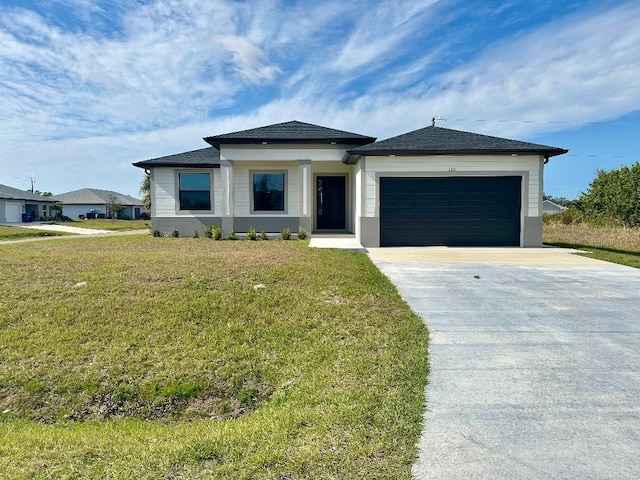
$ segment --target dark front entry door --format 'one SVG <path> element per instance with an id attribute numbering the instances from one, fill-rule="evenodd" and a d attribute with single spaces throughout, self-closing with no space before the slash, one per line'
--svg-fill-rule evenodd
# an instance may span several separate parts
<path id="1" fill-rule="evenodd" d="M 345 218 L 346 180 L 344 176 L 317 176 L 317 196 L 316 200 L 317 212 L 317 229 L 345 230 Z"/>

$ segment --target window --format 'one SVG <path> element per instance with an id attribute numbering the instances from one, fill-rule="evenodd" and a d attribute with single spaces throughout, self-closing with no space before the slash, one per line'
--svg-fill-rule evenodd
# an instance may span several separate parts
<path id="1" fill-rule="evenodd" d="M 276 173 L 253 173 L 253 211 L 285 211 L 285 172 L 278 172 Z"/>
<path id="2" fill-rule="evenodd" d="M 211 192 L 210 173 L 179 173 L 179 194 L 180 210 L 211 210 Z"/>

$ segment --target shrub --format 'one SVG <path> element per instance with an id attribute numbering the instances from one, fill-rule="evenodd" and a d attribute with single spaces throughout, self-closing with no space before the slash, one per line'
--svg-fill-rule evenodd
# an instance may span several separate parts
<path id="1" fill-rule="evenodd" d="M 204 230 L 204 235 L 205 237 L 210 239 L 213 238 L 213 231 L 214 227 L 212 226 L 206 226 Z"/>
<path id="2" fill-rule="evenodd" d="M 259 235 L 259 239 L 262 240 L 268 240 L 267 233 L 263 230 L 262 230 Z"/>
<path id="3" fill-rule="evenodd" d="M 220 240 L 222 237 L 222 228 L 219 226 L 214 226 L 212 229 L 213 239 L 216 240 Z"/>
<path id="4" fill-rule="evenodd" d="M 200 234 L 199 236 L 199 232 L 197 229 L 195 231 L 194 229 L 193 238 L 199 238 Z"/>
<path id="5" fill-rule="evenodd" d="M 227 238 L 230 240 L 235 240 L 237 239 L 235 231 L 233 229 L 228 233 Z"/>
<path id="6" fill-rule="evenodd" d="M 291 232 L 290 228 L 287 228 L 282 231 L 281 230 L 280 236 L 282 240 L 290 240 L 291 236 Z"/>
<path id="7" fill-rule="evenodd" d="M 175 229 L 170 233 L 171 237 L 178 238 L 180 235 L 178 230 L 176 229 Z"/>
<path id="8" fill-rule="evenodd" d="M 547 225 L 554 224 L 561 224 L 565 225 L 578 224 L 582 223 L 584 219 L 584 215 L 580 211 L 573 207 L 566 210 L 556 213 L 543 215 L 543 223 Z"/>
<path id="9" fill-rule="evenodd" d="M 255 228 L 251 227 L 250 227 L 246 235 L 246 239 L 254 241 L 257 240 L 257 234 Z"/>
<path id="10" fill-rule="evenodd" d="M 155 237 L 162 237 L 162 234 L 159 229 L 153 229 L 152 232 L 152 236 Z"/>
<path id="11" fill-rule="evenodd" d="M 303 240 L 307 238 L 307 233 L 304 229 L 300 229 L 297 235 L 298 239 Z"/>

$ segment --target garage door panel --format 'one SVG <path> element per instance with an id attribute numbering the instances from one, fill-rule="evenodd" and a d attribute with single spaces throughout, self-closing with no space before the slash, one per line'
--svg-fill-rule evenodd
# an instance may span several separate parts
<path id="1" fill-rule="evenodd" d="M 460 246 L 518 246 L 520 241 L 521 176 L 505 177 L 438 177 L 410 178 L 384 177 L 380 179 L 380 202 L 381 246 L 416 246 L 437 245 Z"/>

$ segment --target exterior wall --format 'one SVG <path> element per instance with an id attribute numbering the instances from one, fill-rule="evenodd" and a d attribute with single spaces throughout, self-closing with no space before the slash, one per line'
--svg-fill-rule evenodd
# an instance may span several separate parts
<path id="1" fill-rule="evenodd" d="M 180 217 L 152 217 L 152 223 L 151 228 L 159 230 L 163 234 L 169 234 L 174 230 L 178 230 L 181 236 L 192 236 L 195 230 L 197 230 L 200 236 L 204 236 L 204 231 L 207 226 L 212 226 L 221 225 L 221 218 L 208 216 L 202 217 L 195 216 L 193 217 L 184 216 Z"/>
<path id="2" fill-rule="evenodd" d="M 240 145 L 226 146 L 222 145 L 220 151 L 220 156 L 222 160 L 243 161 L 271 162 L 288 161 L 296 161 L 302 159 L 306 159 L 314 161 L 341 161 L 345 151 L 352 146 L 322 145 Z"/>
<path id="3" fill-rule="evenodd" d="M 106 214 L 107 212 L 106 205 L 93 204 L 71 205 L 63 203 L 63 215 L 68 217 L 72 219 L 77 219 L 81 215 L 85 215 L 93 209 L 96 213 Z"/>
<path id="4" fill-rule="evenodd" d="M 364 246 L 374 247 L 379 246 L 379 178 L 386 176 L 404 177 L 417 176 L 485 176 L 508 175 L 522 176 L 521 246 L 542 246 L 542 157 L 537 155 L 506 156 L 494 155 L 490 156 L 472 155 L 452 155 L 450 156 L 394 156 L 361 158 L 358 163 L 361 163 L 362 203 L 356 210 L 357 237 Z"/>
<path id="5" fill-rule="evenodd" d="M 152 217 L 165 218 L 190 216 L 207 217 L 221 217 L 221 178 L 220 169 L 212 168 L 198 169 L 165 167 L 167 168 L 154 168 L 151 173 L 152 195 Z M 181 172 L 206 173 L 210 173 L 213 182 L 212 195 L 212 212 L 198 212 L 180 211 L 177 201 L 178 195 L 177 174 Z"/>
<path id="6" fill-rule="evenodd" d="M 345 165 L 341 161 L 347 146 L 295 146 L 275 146 L 271 145 L 221 147 L 220 168 L 196 169 L 167 167 L 155 168 L 151 170 L 152 228 L 168 233 L 178 228 L 180 235 L 192 235 L 195 229 L 202 229 L 208 225 L 221 225 L 225 237 L 231 229 L 242 234 L 252 227 L 259 231 L 275 233 L 289 227 L 294 233 L 302 229 L 310 233 L 315 226 L 315 176 L 319 174 L 344 174 L 347 178 L 347 223 L 349 231 L 354 228 L 353 211 L 354 197 L 351 174 L 353 166 Z M 178 209 L 177 172 L 213 172 L 213 185 L 212 212 L 183 212 Z M 253 187 L 251 173 L 265 171 L 286 172 L 285 212 L 255 212 L 252 208 Z"/>

